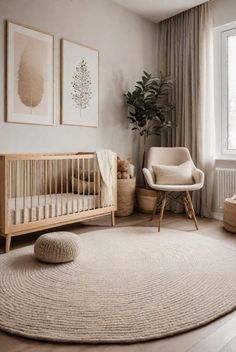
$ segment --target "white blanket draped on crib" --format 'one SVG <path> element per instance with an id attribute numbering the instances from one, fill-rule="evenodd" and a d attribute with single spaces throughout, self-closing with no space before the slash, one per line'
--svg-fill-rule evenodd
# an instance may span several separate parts
<path id="1" fill-rule="evenodd" d="M 114 201 L 114 180 L 116 177 L 115 173 L 116 169 L 116 154 L 109 150 L 101 150 L 96 152 L 97 156 L 98 164 L 100 170 L 101 176 L 101 204 L 103 207 L 113 205 Z"/>

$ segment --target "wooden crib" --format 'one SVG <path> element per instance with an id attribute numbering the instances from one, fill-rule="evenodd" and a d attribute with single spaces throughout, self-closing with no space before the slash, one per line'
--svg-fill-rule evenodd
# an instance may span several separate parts
<path id="1" fill-rule="evenodd" d="M 27 154 L 1 155 L 0 158 L 0 227 L 1 235 L 5 237 L 5 253 L 10 250 L 11 237 L 58 226 L 77 222 L 108 214 L 112 215 L 111 216 L 112 225 L 114 226 L 114 214 L 117 208 L 116 199 L 116 169 L 114 173 L 113 195 L 111 204 L 104 205 L 102 201 L 102 182 L 97 160 L 95 153 L 71 153 L 69 154 Z"/>

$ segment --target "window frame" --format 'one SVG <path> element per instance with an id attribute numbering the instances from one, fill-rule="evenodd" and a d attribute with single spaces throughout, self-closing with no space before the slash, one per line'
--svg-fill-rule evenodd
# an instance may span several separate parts
<path id="1" fill-rule="evenodd" d="M 221 72 L 222 78 L 221 85 L 222 107 L 221 116 L 222 114 L 222 150 L 223 154 L 231 154 L 235 155 L 236 153 L 236 149 L 229 149 L 228 144 L 228 131 L 229 127 L 228 114 L 228 94 L 229 90 L 228 79 L 228 37 L 235 35 L 236 37 L 236 26 L 235 28 L 229 29 L 221 32 L 221 52 L 222 58 L 221 63 Z"/>
<path id="2" fill-rule="evenodd" d="M 215 80 L 214 84 L 215 88 L 215 92 L 214 96 L 215 102 L 216 130 L 217 130 L 216 136 L 217 140 L 220 140 L 220 143 L 216 143 L 217 147 L 216 154 L 217 159 L 225 159 L 236 160 L 236 149 L 229 149 L 228 146 L 228 37 L 233 35 L 234 33 L 236 37 L 236 22 L 232 22 L 232 23 L 225 25 L 219 27 L 215 29 L 214 34 L 214 64 Z"/>

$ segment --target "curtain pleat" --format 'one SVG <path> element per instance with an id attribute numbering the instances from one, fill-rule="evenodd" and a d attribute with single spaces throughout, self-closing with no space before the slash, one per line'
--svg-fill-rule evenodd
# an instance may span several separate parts
<path id="1" fill-rule="evenodd" d="M 197 213 L 206 216 L 210 216 L 213 187 L 214 153 L 214 129 L 213 106 L 213 80 L 211 56 L 212 50 L 211 43 L 211 27 L 210 4 L 207 2 L 164 21 L 160 23 L 160 39 L 159 56 L 160 69 L 165 75 L 169 75 L 176 80 L 171 99 L 175 102 L 176 108 L 172 115 L 172 120 L 178 125 L 169 131 L 167 135 L 162 136 L 161 141 L 162 146 L 184 146 L 188 148 L 196 165 L 205 172 L 205 185 L 202 191 L 195 192 L 193 199 L 194 204 Z M 173 210 L 178 211 L 178 207 L 171 205 Z"/>

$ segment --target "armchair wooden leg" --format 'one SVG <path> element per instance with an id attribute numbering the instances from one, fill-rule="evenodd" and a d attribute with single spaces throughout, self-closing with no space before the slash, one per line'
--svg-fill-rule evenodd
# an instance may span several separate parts
<path id="1" fill-rule="evenodd" d="M 158 228 L 158 232 L 160 232 L 160 228 L 162 223 L 164 212 L 164 210 L 166 205 L 167 195 L 165 191 L 164 193 L 161 205 L 160 214 Z"/>
<path id="2" fill-rule="evenodd" d="M 188 201 L 189 207 L 191 211 L 192 217 L 194 221 L 196 229 L 198 230 L 198 225 L 196 217 L 194 208 L 192 202 L 191 197 L 188 191 L 186 191 L 187 201 Z"/>
<path id="3" fill-rule="evenodd" d="M 11 234 L 7 234 L 5 240 L 5 253 L 8 253 L 10 251 L 11 239 Z"/>
<path id="4" fill-rule="evenodd" d="M 111 213 L 111 224 L 114 228 L 115 224 L 115 213 L 113 210 Z"/>
<path id="5" fill-rule="evenodd" d="M 161 192 L 157 192 L 157 199 L 156 199 L 152 214 L 151 221 L 153 220 L 156 214 L 156 213 L 158 206 L 158 205 L 161 200 Z"/>
<path id="6" fill-rule="evenodd" d="M 183 196 L 183 201 L 186 214 L 190 220 L 191 218 L 192 220 L 192 213 L 188 200 L 186 196 Z"/>

